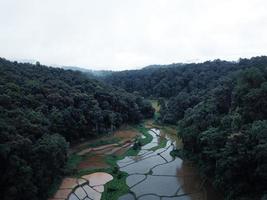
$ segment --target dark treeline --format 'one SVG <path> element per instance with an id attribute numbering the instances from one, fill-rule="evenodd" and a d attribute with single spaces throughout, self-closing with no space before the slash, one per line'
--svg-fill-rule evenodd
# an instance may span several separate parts
<path id="1" fill-rule="evenodd" d="M 250 59 L 242 59 L 236 63 L 220 61 L 207 62 L 200 64 L 191 64 L 174 67 L 148 70 L 129 71 L 116 73 L 106 78 L 108 82 L 124 88 L 128 91 L 137 91 L 142 94 L 147 96 L 158 97 L 161 105 L 161 121 L 178 125 L 179 133 L 183 140 L 185 155 L 192 159 L 199 165 L 201 172 L 212 179 L 213 184 L 224 192 L 225 198 L 230 200 L 238 199 L 242 200 L 251 199 L 267 199 L 267 57 L 257 57 Z"/>
<path id="2" fill-rule="evenodd" d="M 184 118 L 179 122 L 180 134 L 183 139 L 185 149 L 194 154 L 194 158 L 198 163 L 203 173 L 210 177 L 214 177 L 213 182 L 215 186 L 225 191 L 226 199 L 238 199 L 238 197 L 248 197 L 243 199 L 259 199 L 262 193 L 267 192 L 267 69 L 267 63 L 263 61 L 262 66 L 254 67 L 253 62 L 251 67 L 241 70 L 222 79 L 217 87 L 210 91 L 206 98 L 195 106 L 186 110 Z"/>
<path id="3" fill-rule="evenodd" d="M 48 190 L 55 180 L 64 173 L 64 168 L 67 158 L 68 143 L 73 142 L 111 132 L 124 123 L 136 123 L 145 118 L 153 116 L 154 111 L 150 103 L 140 96 L 135 95 L 128 93 L 123 90 L 115 89 L 97 81 L 90 79 L 78 72 L 43 66 L 37 63 L 36 65 L 11 62 L 4 59 L 0 59 L 0 172 L 0 189 L 1 199 L 5 200 L 32 199 L 46 199 Z"/>
<path id="4" fill-rule="evenodd" d="M 208 89 L 213 88 L 217 81 L 221 76 L 226 74 L 231 71 L 236 70 L 237 64 L 233 62 L 229 62 L 217 60 L 198 64 L 173 64 L 162 67 L 149 68 L 144 68 L 140 70 L 131 70 L 118 72 L 114 72 L 111 74 L 104 77 L 105 82 L 107 82 L 115 86 L 119 86 L 129 92 L 134 92 L 136 91 L 146 97 L 160 97 L 169 98 L 175 96 L 180 92 L 184 92 L 196 94 L 199 92 L 203 92 L 204 89 Z"/>
<path id="5" fill-rule="evenodd" d="M 158 68 L 145 68 L 141 70 L 135 70 L 116 72 L 108 76 L 104 77 L 104 80 L 112 85 L 124 88 L 127 92 L 138 92 L 142 95 L 148 97 L 164 98 L 166 100 L 166 104 L 162 104 L 161 115 L 161 121 L 168 123 L 176 123 L 178 119 L 182 119 L 186 109 L 195 105 L 205 98 L 208 91 L 217 86 L 219 79 L 223 76 L 242 67 L 236 63 L 217 60 L 198 64 L 174 64 Z"/>

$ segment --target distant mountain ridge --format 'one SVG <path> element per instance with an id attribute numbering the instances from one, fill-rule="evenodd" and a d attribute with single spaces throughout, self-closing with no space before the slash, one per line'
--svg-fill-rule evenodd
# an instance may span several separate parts
<path id="1" fill-rule="evenodd" d="M 84 73 L 90 76 L 103 77 L 109 75 L 113 73 L 113 71 L 109 70 L 96 70 L 88 69 L 80 67 L 70 66 L 62 66 L 63 69 L 75 71 L 79 71 Z"/>
<path id="2" fill-rule="evenodd" d="M 173 67 L 177 67 L 185 65 L 185 63 L 174 63 L 172 64 L 166 64 L 162 65 L 156 64 L 146 66 L 140 69 L 153 69 L 166 68 Z"/>

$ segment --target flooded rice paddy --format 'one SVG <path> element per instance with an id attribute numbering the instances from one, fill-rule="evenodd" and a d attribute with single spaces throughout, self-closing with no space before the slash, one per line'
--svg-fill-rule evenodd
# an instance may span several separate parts
<path id="1" fill-rule="evenodd" d="M 186 162 L 177 157 L 175 158 L 170 155 L 170 152 L 181 145 L 179 139 L 175 136 L 161 133 L 159 129 L 152 129 L 148 132 L 153 136 L 153 140 L 148 144 L 142 147 L 141 151 L 139 152 L 137 156 L 126 157 L 122 160 L 118 161 L 117 163 L 121 171 L 128 173 L 129 175 L 126 180 L 127 185 L 130 187 L 130 192 L 127 194 L 120 197 L 119 200 L 173 200 L 218 200 L 222 199 L 221 196 L 216 193 L 213 188 L 203 181 L 193 166 L 188 162 Z M 151 149 L 158 146 L 163 136 L 167 139 L 167 145 L 163 148 L 152 151 Z"/>
<path id="2" fill-rule="evenodd" d="M 169 154 L 172 150 L 182 148 L 181 140 L 175 134 L 171 134 L 156 128 L 150 128 L 149 133 L 152 137 L 152 141 L 142 147 L 137 156 L 127 156 L 117 162 L 120 171 L 127 173 L 126 183 L 129 188 L 129 193 L 119 197 L 119 200 L 216 200 L 223 200 L 222 196 L 207 182 L 202 179 L 196 169 L 191 162 L 185 161 L 178 157 L 173 157 Z M 103 172 L 97 172 L 77 178 L 65 178 L 61 184 L 60 188 L 51 200 L 59 199 L 76 200 L 100 200 L 106 183 L 114 179 L 110 174 Z M 129 138 L 123 135 L 123 130 L 118 134 L 125 137 L 118 143 L 103 145 L 96 147 L 86 148 L 81 150 L 76 154 L 81 156 L 92 155 L 85 159 L 78 165 L 78 169 L 90 169 L 108 167 L 103 158 L 107 155 L 121 155 L 131 147 L 137 132 L 126 132 Z M 165 140 L 165 146 L 161 148 L 162 140 Z"/>

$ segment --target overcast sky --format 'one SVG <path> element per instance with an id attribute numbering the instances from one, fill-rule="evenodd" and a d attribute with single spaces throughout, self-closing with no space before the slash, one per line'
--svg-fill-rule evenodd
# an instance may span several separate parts
<path id="1" fill-rule="evenodd" d="M 38 60 L 43 64 L 77 66 L 98 69 L 110 69 L 117 70 L 139 68 L 146 65 L 211 60 L 217 58 L 229 60 L 236 60 L 240 57 L 248 57 L 260 55 L 267 55 L 267 0 L 0 0 L 0 56 L 9 59 L 29 59 Z"/>

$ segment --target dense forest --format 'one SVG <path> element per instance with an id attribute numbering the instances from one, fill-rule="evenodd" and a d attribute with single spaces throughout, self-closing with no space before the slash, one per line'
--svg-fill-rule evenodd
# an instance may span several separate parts
<path id="1" fill-rule="evenodd" d="M 159 122 L 175 124 L 178 128 L 178 135 L 183 139 L 184 147 L 183 153 L 186 157 L 195 161 L 198 165 L 202 173 L 208 177 L 216 187 L 223 191 L 225 195 L 225 199 L 267 199 L 267 57 L 256 57 L 249 59 L 241 59 L 237 62 L 229 62 L 218 60 L 205 62 L 198 64 L 174 64 L 159 68 L 147 68 L 139 70 L 116 72 L 104 78 L 104 81 L 113 85 L 124 88 L 126 91 L 138 93 L 151 98 L 158 98 L 161 106 Z"/>
<path id="2" fill-rule="evenodd" d="M 175 64 L 164 66 L 148 68 L 147 67 L 141 70 L 135 70 L 116 72 L 108 76 L 104 77 L 104 81 L 115 86 L 123 88 L 129 92 L 137 92 L 144 96 L 152 98 L 161 98 L 168 100 L 166 105 L 162 104 L 161 115 L 161 121 L 168 123 L 176 123 L 178 119 L 182 119 L 186 109 L 192 107 L 204 99 L 208 91 L 216 87 L 220 78 L 242 67 L 236 63 L 217 60 L 213 61 L 209 61 L 199 64 Z"/>
<path id="3" fill-rule="evenodd" d="M 97 81 L 91 79 L 79 72 L 48 67 L 36 63 L 36 65 L 13 62 L 4 59 L 0 59 L 0 172 L 0 189 L 1 199 L 5 200 L 32 199 L 46 199 L 48 190 L 55 180 L 64 173 L 64 168 L 67 158 L 67 153 L 69 144 L 87 139 L 103 134 L 110 133 L 125 123 L 136 123 L 144 118 L 153 117 L 154 111 L 149 101 L 140 96 L 128 93 L 123 90 L 113 88 Z"/>
<path id="4" fill-rule="evenodd" d="M 66 172 L 64 167 L 66 162 L 69 144 L 81 141 L 112 132 L 125 123 L 137 123 L 154 115 L 154 110 L 149 101 L 142 97 L 158 99 L 160 106 L 160 116 L 156 119 L 160 123 L 169 123 L 177 126 L 178 134 L 183 139 L 184 149 L 178 153 L 196 162 L 203 175 L 225 194 L 225 199 L 234 200 L 263 200 L 267 199 L 267 57 L 257 57 L 249 59 L 241 59 L 237 62 L 230 62 L 218 60 L 195 64 L 176 64 L 160 66 L 150 66 L 143 69 L 118 72 L 110 72 L 96 80 L 93 74 L 48 67 L 36 63 L 36 65 L 11 62 L 0 58 L 0 158 L 1 166 L 0 191 L 2 200 L 25 199 L 46 199 L 48 190 L 55 180 Z"/>

